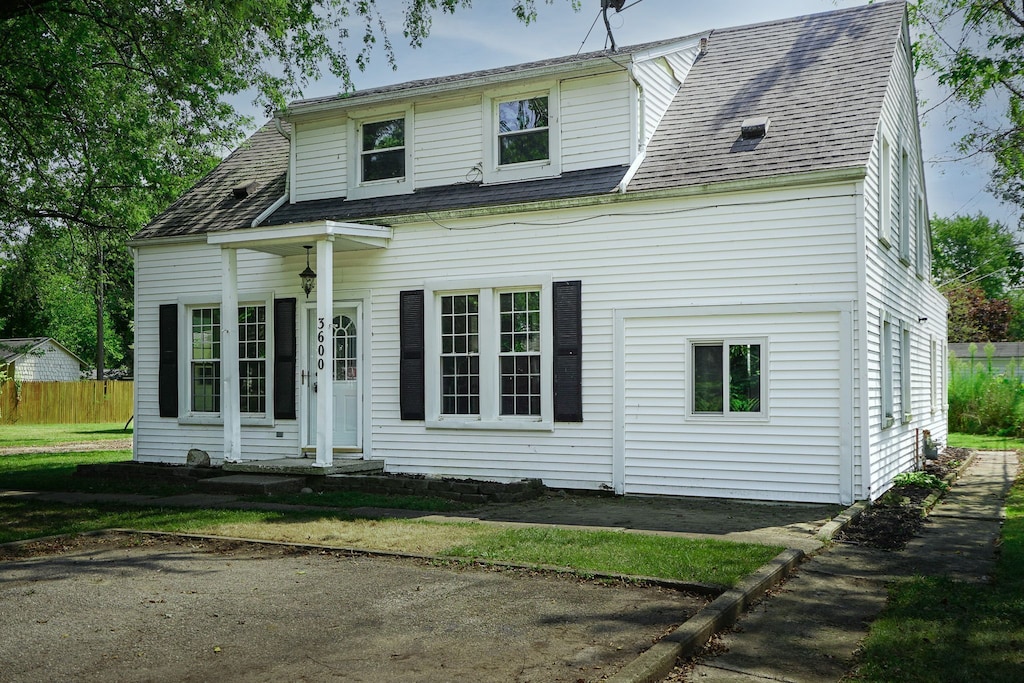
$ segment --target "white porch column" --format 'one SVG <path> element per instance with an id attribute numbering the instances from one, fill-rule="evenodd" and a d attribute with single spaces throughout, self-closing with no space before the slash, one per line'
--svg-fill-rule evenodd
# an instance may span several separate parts
<path id="1" fill-rule="evenodd" d="M 241 462 L 240 408 L 238 342 L 237 250 L 232 248 L 222 248 L 222 288 L 220 322 L 221 380 L 221 414 L 223 419 L 224 439 L 223 457 L 226 462 Z"/>
<path id="2" fill-rule="evenodd" d="M 315 467 L 331 467 L 333 463 L 333 416 L 334 412 L 333 379 L 334 350 L 333 311 L 333 238 L 318 240 L 316 244 L 317 251 L 316 306 L 316 394 L 317 426 Z"/>

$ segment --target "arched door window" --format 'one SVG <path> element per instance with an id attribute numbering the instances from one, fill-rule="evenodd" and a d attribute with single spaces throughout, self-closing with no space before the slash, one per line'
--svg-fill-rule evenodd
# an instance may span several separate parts
<path id="1" fill-rule="evenodd" d="M 334 340 L 335 344 L 334 353 L 334 381 L 356 380 L 358 376 L 357 341 L 357 331 L 355 322 L 349 315 L 340 315 L 333 318 Z"/>

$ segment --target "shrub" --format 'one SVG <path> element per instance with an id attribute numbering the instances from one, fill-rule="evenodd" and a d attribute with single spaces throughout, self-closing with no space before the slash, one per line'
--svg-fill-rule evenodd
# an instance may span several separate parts
<path id="1" fill-rule="evenodd" d="M 992 361 L 993 346 L 987 345 L 985 351 L 986 357 L 983 361 L 976 358 L 976 346 L 972 345 L 969 358 L 961 360 L 952 355 L 950 359 L 949 406 L 949 427 L 951 431 L 973 434 L 983 434 L 1007 436 L 1024 436 L 1024 382 L 1017 376 L 1016 364 L 1011 364 L 1004 373 L 995 371 Z"/>

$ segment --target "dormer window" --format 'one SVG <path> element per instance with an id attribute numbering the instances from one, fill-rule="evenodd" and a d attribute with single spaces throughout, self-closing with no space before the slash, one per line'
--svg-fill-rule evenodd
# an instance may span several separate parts
<path id="1" fill-rule="evenodd" d="M 507 165 L 549 159 L 549 129 L 548 96 L 540 96 L 531 98 L 498 102 L 498 129 L 499 165 Z"/>
<path id="2" fill-rule="evenodd" d="M 404 117 L 379 121 L 363 123 L 361 127 L 361 139 L 360 162 L 362 182 L 398 179 L 405 178 L 405 122 Z"/>
<path id="3" fill-rule="evenodd" d="M 552 83 L 540 88 L 536 84 L 513 91 L 505 90 L 485 94 L 483 100 L 484 132 L 485 136 L 483 174 L 484 183 L 511 182 L 556 177 L 561 173 L 561 150 L 559 112 L 559 88 L 557 83 Z"/>
<path id="4" fill-rule="evenodd" d="M 412 151 L 415 147 L 414 134 L 414 108 L 410 105 L 402 109 L 392 108 L 360 111 L 349 114 L 348 125 L 348 165 L 347 198 L 352 200 L 409 193 L 414 190 L 414 167 Z"/>

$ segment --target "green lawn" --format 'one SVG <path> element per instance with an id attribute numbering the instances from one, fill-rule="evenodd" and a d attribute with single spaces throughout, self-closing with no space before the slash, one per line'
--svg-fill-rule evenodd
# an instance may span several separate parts
<path id="1" fill-rule="evenodd" d="M 133 427 L 124 430 L 124 423 L 91 423 L 87 424 L 0 425 L 0 448 L 19 446 L 48 446 L 61 444 L 123 439 L 130 439 L 133 435 Z"/>
<path id="2" fill-rule="evenodd" d="M 280 511 L 165 508 L 108 503 L 66 505 L 13 496 L 0 497 L 0 517 L 6 522 L 0 529 L 0 543 L 56 535 L 115 528 L 200 533 L 243 527 L 245 538 L 330 543 L 330 538 L 345 539 L 350 527 L 358 527 L 361 539 L 358 546 L 367 549 L 398 550 L 419 547 L 420 537 L 444 540 L 440 546 L 430 548 L 434 555 L 464 560 L 503 561 L 529 565 L 549 565 L 574 569 L 582 573 L 607 572 L 731 586 L 766 563 L 783 549 L 779 547 L 611 532 L 523 528 L 507 529 L 476 523 L 432 523 L 413 520 L 360 520 L 342 514 L 313 511 Z M 326 537 L 309 538 L 309 528 L 330 532 Z M 297 533 L 288 535 L 289 527 Z"/>
<path id="3" fill-rule="evenodd" d="M 468 544 L 447 549 L 446 554 L 468 558 L 543 565 L 570 566 L 577 569 L 666 578 L 682 578 L 686 580 L 732 586 L 782 551 L 783 547 L 736 543 L 706 539 L 686 539 L 684 543 L 678 538 L 610 531 L 583 531 L 539 527 L 503 529 L 483 536 Z"/>
<path id="4" fill-rule="evenodd" d="M 872 625 L 870 634 L 863 646 L 862 664 L 853 680 L 869 682 L 898 681 L 930 683 L 980 681 L 995 683 L 1024 681 L 1024 480 L 1024 476 L 1016 482 L 1007 499 L 1007 519 L 1004 524 L 995 578 L 991 584 L 981 585 L 958 582 L 943 578 L 915 578 L 901 581 L 890 587 L 888 604 L 882 615 Z"/>
<path id="5" fill-rule="evenodd" d="M 302 510 L 282 511 L 165 508 L 109 502 L 72 505 L 38 500 L 25 495 L 0 496 L 0 543 L 111 528 L 122 528 L 234 535 L 257 539 L 321 543 L 373 549 L 428 553 L 460 560 L 500 561 L 521 564 L 566 567 L 585 573 L 603 572 L 636 575 L 731 586 L 781 552 L 781 547 L 611 532 L 529 528 L 510 529 L 475 523 L 434 523 L 399 519 L 377 520 L 358 519 L 339 511 Z M 78 464 L 115 462 L 131 459 L 129 450 L 105 450 L 88 452 L 23 454 L 0 456 L 0 489 L 39 491 L 137 492 L 164 495 L 181 491 L 181 486 L 72 477 Z M 461 506 L 441 499 L 342 492 L 258 498 L 264 501 L 327 505 L 339 508 L 374 506 L 445 512 Z"/>
<path id="6" fill-rule="evenodd" d="M 1024 439 L 1009 437 L 955 433 L 949 433 L 947 446 L 980 450 L 1024 450 Z"/>

